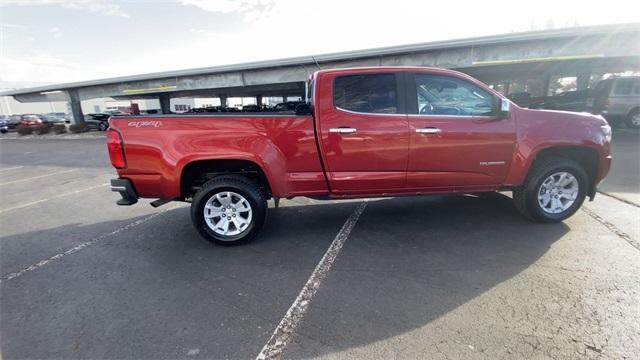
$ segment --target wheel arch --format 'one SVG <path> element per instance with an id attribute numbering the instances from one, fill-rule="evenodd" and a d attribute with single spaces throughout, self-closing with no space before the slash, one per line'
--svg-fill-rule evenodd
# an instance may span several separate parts
<path id="1" fill-rule="evenodd" d="M 582 145 L 564 145 L 560 146 L 551 146 L 542 148 L 537 151 L 527 169 L 525 177 L 526 178 L 537 164 L 549 158 L 564 158 L 574 161 L 580 165 L 586 173 L 589 181 L 587 194 L 590 198 L 594 196 L 596 180 L 598 173 L 599 159 L 599 155 L 597 150 L 591 147 Z"/>
<path id="2" fill-rule="evenodd" d="M 188 162 L 181 168 L 180 177 L 180 194 L 181 198 L 188 198 L 192 196 L 202 184 L 215 177 L 223 175 L 238 175 L 243 176 L 253 181 L 259 186 L 267 198 L 272 197 L 272 184 L 267 173 L 261 165 L 255 159 L 229 158 L 203 158 L 192 160 Z"/>

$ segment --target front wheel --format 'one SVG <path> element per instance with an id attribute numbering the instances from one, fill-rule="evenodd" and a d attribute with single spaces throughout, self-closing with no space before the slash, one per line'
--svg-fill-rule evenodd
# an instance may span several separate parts
<path id="1" fill-rule="evenodd" d="M 628 128 L 633 129 L 639 129 L 640 127 L 640 109 L 635 109 L 629 113 L 625 120 L 625 122 Z"/>
<path id="2" fill-rule="evenodd" d="M 551 158 L 534 165 L 523 186 L 513 191 L 515 207 L 527 217 L 540 222 L 559 222 L 571 216 L 580 208 L 586 196 L 588 185 L 588 178 L 583 168 L 577 163 L 569 159 L 557 158 Z"/>
<path id="3" fill-rule="evenodd" d="M 250 180 L 240 176 L 220 176 L 207 181 L 195 195 L 191 207 L 191 217 L 193 225 L 203 237 L 212 242 L 221 245 L 236 245 L 247 242 L 254 238 L 264 224 L 267 212 L 267 203 L 262 191 Z"/>
<path id="4" fill-rule="evenodd" d="M 100 131 L 106 131 L 108 127 L 108 124 L 104 122 L 101 122 L 98 127 Z"/>

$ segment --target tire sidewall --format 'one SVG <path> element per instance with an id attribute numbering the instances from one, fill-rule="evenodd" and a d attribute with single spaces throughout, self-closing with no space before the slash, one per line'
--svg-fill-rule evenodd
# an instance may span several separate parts
<path id="1" fill-rule="evenodd" d="M 253 193 L 242 188 L 221 183 L 220 185 L 209 188 L 204 192 L 195 196 L 191 211 L 191 216 L 195 227 L 206 239 L 221 245 L 236 245 L 244 243 L 253 238 L 261 228 L 264 223 L 266 212 L 265 205 L 260 203 L 262 199 L 257 198 Z M 217 193 L 228 191 L 234 192 L 242 196 L 249 202 L 252 212 L 252 218 L 251 222 L 246 230 L 239 234 L 231 236 L 227 236 L 218 234 L 209 227 L 204 217 L 204 208 L 208 200 Z"/>
<path id="2" fill-rule="evenodd" d="M 640 126 L 636 125 L 635 126 L 632 122 L 633 117 L 639 113 L 640 113 L 640 109 L 636 109 L 629 113 L 629 114 L 625 120 L 626 126 L 631 129 L 639 129 L 640 127 Z"/>
<path id="3" fill-rule="evenodd" d="M 527 191 L 527 199 L 529 211 L 533 217 L 544 222 L 559 222 L 573 215 L 582 205 L 587 194 L 588 182 L 586 174 L 580 167 L 567 164 L 559 166 L 550 167 L 534 176 L 529 183 Z M 540 206 L 538 202 L 538 192 L 544 180 L 553 174 L 558 172 L 566 172 L 571 174 L 577 179 L 579 188 L 578 195 L 573 204 L 566 210 L 557 214 L 546 213 Z"/>

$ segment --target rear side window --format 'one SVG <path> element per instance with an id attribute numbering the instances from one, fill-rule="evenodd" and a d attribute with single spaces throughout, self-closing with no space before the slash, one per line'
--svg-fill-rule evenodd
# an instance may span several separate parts
<path id="1" fill-rule="evenodd" d="M 338 108 L 351 111 L 365 113 L 398 113 L 396 82 L 395 74 L 367 74 L 365 75 L 350 75 L 337 77 L 334 81 L 333 97 L 334 101 L 334 105 Z"/>
<path id="2" fill-rule="evenodd" d="M 630 95 L 632 91 L 633 85 L 633 79 L 631 78 L 620 78 L 616 80 L 615 86 L 613 92 L 614 95 Z"/>

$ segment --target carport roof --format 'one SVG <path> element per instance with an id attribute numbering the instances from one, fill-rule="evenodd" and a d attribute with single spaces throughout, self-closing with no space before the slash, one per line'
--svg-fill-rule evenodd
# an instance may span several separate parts
<path id="1" fill-rule="evenodd" d="M 506 43 L 557 38 L 596 35 L 605 33 L 626 32 L 640 32 L 640 23 L 630 23 L 626 24 L 618 24 L 523 32 L 461 39 L 402 45 L 308 56 L 304 56 L 227 65 L 159 72 L 118 77 L 50 85 L 12 90 L 0 92 L 2 96 L 30 94 L 38 92 L 56 91 L 93 86 L 176 77 L 181 77 L 208 74 L 225 73 L 239 71 L 274 68 L 295 65 L 306 65 L 334 61 L 349 60 L 387 55 L 402 54 L 432 50 Z"/>

